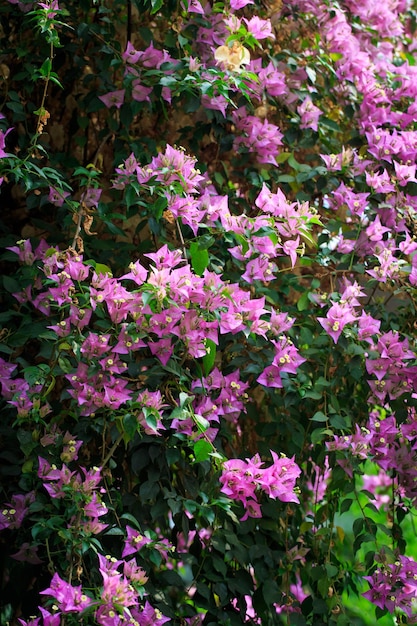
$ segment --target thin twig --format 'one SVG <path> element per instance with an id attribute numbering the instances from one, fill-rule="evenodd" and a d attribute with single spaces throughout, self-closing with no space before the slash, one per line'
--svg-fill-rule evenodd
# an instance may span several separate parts
<path id="1" fill-rule="evenodd" d="M 119 434 L 118 438 L 116 440 L 106 456 L 103 460 L 101 464 L 101 468 L 103 468 L 109 461 L 113 455 L 116 449 L 122 440 L 123 438 L 123 434 Z"/>

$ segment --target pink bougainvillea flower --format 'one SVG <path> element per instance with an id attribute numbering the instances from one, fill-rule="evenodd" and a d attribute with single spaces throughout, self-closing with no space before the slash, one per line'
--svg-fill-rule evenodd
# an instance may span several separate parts
<path id="1" fill-rule="evenodd" d="M 142 52 L 135 49 L 133 45 L 129 40 L 127 43 L 126 49 L 122 56 L 123 60 L 130 64 L 136 64 L 139 60 L 142 54 Z"/>
<path id="2" fill-rule="evenodd" d="M 186 11 L 189 13 L 195 13 L 203 15 L 205 14 L 205 12 L 199 0 L 183 0 L 181 3 L 181 7 Z"/>
<path id="3" fill-rule="evenodd" d="M 407 185 L 410 182 L 417 182 L 416 175 L 416 165 L 415 163 L 411 165 L 401 164 L 394 160 L 394 166 L 396 178 L 399 185 L 403 187 Z"/>
<path id="4" fill-rule="evenodd" d="M 55 206 L 60 207 L 64 204 L 66 198 L 70 196 L 70 193 L 62 190 L 57 190 L 52 187 L 49 187 L 48 201 Z"/>
<path id="5" fill-rule="evenodd" d="M 297 111 L 301 118 L 300 129 L 307 129 L 309 128 L 315 131 L 319 130 L 318 129 L 318 121 L 321 114 L 322 116 L 322 111 L 318 107 L 314 105 L 310 97 L 308 95 L 304 100 L 302 104 L 297 107 Z"/>
<path id="6" fill-rule="evenodd" d="M 51 596 L 56 602 L 60 611 L 63 613 L 81 613 L 92 604 L 92 600 L 88 596 L 83 593 L 81 586 L 73 586 L 64 580 L 56 572 L 50 581 L 50 587 L 40 592 L 41 594 Z"/>
<path id="7" fill-rule="evenodd" d="M 184 187 L 185 193 L 197 193 L 201 183 L 205 180 L 196 166 L 197 162 L 195 158 L 187 155 L 183 149 L 178 149 L 174 148 L 168 144 L 164 153 L 160 153 L 152 159 L 151 163 L 145 168 L 148 176 L 155 176 L 158 181 L 168 185 L 175 182 L 180 182 Z"/>
<path id="8" fill-rule="evenodd" d="M 300 356 L 298 350 L 288 338 L 283 337 L 276 341 L 272 341 L 275 347 L 276 352 L 272 364 L 274 365 L 282 372 L 296 374 L 299 366 L 307 360 Z"/>
<path id="9" fill-rule="evenodd" d="M 59 612 L 50 613 L 48 610 L 43 607 L 39 606 L 39 610 L 41 613 L 43 621 L 43 626 L 60 626 L 61 624 L 61 613 Z"/>
<path id="10" fill-rule="evenodd" d="M 262 475 L 258 482 L 260 486 L 271 499 L 278 499 L 284 502 L 294 502 L 298 503 L 299 499 L 294 490 L 295 488 L 296 479 L 300 476 L 301 470 L 294 460 L 294 458 L 289 458 L 285 456 L 278 456 L 275 452 L 271 450 L 271 454 L 273 459 L 273 464 L 269 467 L 263 470 Z"/>
<path id="11" fill-rule="evenodd" d="M 165 365 L 167 364 L 170 358 L 173 353 L 173 348 L 172 343 L 170 338 L 165 338 L 155 342 L 149 342 L 148 346 L 152 354 L 158 357 L 162 364 Z"/>
<path id="12" fill-rule="evenodd" d="M 12 155 L 6 152 L 5 151 L 5 142 L 7 135 L 14 129 L 10 128 L 5 131 L 1 130 L 0 131 L 0 159 L 9 157 Z"/>
<path id="13" fill-rule="evenodd" d="M 30 544 L 28 542 L 24 542 L 16 553 L 9 555 L 14 559 L 20 561 L 25 562 L 36 565 L 43 563 L 43 562 L 39 557 L 37 553 L 38 547 Z"/>
<path id="14" fill-rule="evenodd" d="M 183 259 L 182 252 L 179 250 L 175 250 L 171 251 L 166 244 L 155 253 L 146 253 L 144 256 L 148 257 L 154 262 L 156 269 L 160 270 L 165 268 L 167 269 L 171 269 L 177 266 Z"/>
<path id="15" fill-rule="evenodd" d="M 99 201 L 102 193 L 102 189 L 98 188 L 89 187 L 81 196 L 81 201 L 89 208 L 96 208 Z"/>
<path id="16" fill-rule="evenodd" d="M 37 5 L 42 8 L 45 9 L 46 13 L 46 17 L 51 20 L 55 18 L 59 9 L 58 0 L 49 0 L 49 2 L 47 3 L 37 2 Z"/>
<path id="17" fill-rule="evenodd" d="M 152 543 L 151 539 L 145 536 L 138 531 L 129 526 L 126 526 L 127 536 L 122 553 L 122 559 L 141 550 L 142 547 Z"/>
<path id="18" fill-rule="evenodd" d="M 326 317 L 318 317 L 317 319 L 321 325 L 333 340 L 336 344 L 345 326 L 355 320 L 355 317 L 350 308 L 344 305 L 334 303 L 329 310 Z"/>
<path id="19" fill-rule="evenodd" d="M 3 506 L 3 508 L 0 513 L 0 531 L 7 528 L 12 530 L 20 528 L 25 517 L 28 511 L 29 504 L 34 501 L 34 492 L 30 492 L 26 494 L 17 494 L 13 495 L 10 502 Z"/>
<path id="20" fill-rule="evenodd" d="M 226 112 L 229 105 L 229 102 L 222 94 L 213 96 L 209 96 L 206 94 L 204 94 L 201 99 L 201 103 L 205 108 L 221 112 L 224 117 L 226 117 Z"/>
<path id="21" fill-rule="evenodd" d="M 133 617 L 137 622 L 141 626 L 161 626 L 165 623 L 171 621 L 170 618 L 162 614 L 162 613 L 159 609 L 152 607 L 150 603 L 146 601 L 143 609 L 139 611 L 134 609 L 131 612 Z"/>
<path id="22" fill-rule="evenodd" d="M 251 19 L 243 18 L 246 23 L 248 32 L 250 32 L 256 39 L 260 40 L 268 38 L 275 39 L 275 36 L 272 29 L 272 25 L 270 19 L 262 19 L 257 16 L 253 16 Z"/>
<path id="23" fill-rule="evenodd" d="M 123 105 L 125 97 L 125 89 L 121 89 L 99 96 L 99 99 L 103 102 L 105 106 L 109 109 L 113 106 L 119 109 Z"/>
<path id="24" fill-rule="evenodd" d="M 240 9 L 250 4 L 254 4 L 253 0 L 230 0 L 230 8 L 235 11 Z"/>
<path id="25" fill-rule="evenodd" d="M 139 102 L 145 101 L 150 102 L 150 97 L 149 97 L 153 90 L 152 87 L 147 87 L 141 83 L 139 79 L 132 82 L 132 98 Z"/>

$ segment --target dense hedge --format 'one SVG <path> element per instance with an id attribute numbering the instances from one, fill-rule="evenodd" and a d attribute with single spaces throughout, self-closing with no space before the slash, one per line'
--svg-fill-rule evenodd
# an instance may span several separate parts
<path id="1" fill-rule="evenodd" d="M 345 625 L 416 623 L 417 559 L 414 526 L 417 492 L 417 353 L 415 312 L 417 276 L 417 106 L 417 8 L 412 0 L 228 1 L 96 0 L 34 2 L 11 0 L 0 5 L 0 164 L 2 305 L 0 339 L 1 422 L 0 441 L 2 576 L 0 622 L 11 626 L 140 625 L 236 626 L 240 624 Z"/>

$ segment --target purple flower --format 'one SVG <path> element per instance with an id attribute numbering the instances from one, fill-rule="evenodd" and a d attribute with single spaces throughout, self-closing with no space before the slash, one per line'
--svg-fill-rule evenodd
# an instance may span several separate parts
<path id="1" fill-rule="evenodd" d="M 81 201 L 86 207 L 91 208 L 96 208 L 100 199 L 102 193 L 102 189 L 98 188 L 89 187 L 81 196 Z"/>
<path id="2" fill-rule="evenodd" d="M 145 256 L 151 259 L 154 263 L 157 270 L 167 269 L 171 269 L 175 267 L 183 260 L 182 256 L 182 252 L 178 250 L 171 251 L 166 244 L 155 253 L 145 253 L 144 257 Z"/>
<path id="3" fill-rule="evenodd" d="M 281 96 L 287 93 L 286 78 L 284 73 L 276 69 L 271 61 L 265 68 L 260 68 L 257 72 L 260 83 L 270 96 L 276 97 Z"/>
<path id="4" fill-rule="evenodd" d="M 201 103 L 204 108 L 212 110 L 220 111 L 225 118 L 226 116 L 226 111 L 229 105 L 228 101 L 222 94 L 211 96 L 204 94 L 201 99 Z"/>
<path id="5" fill-rule="evenodd" d="M 82 592 L 81 585 L 74 587 L 61 578 L 57 573 L 55 573 L 48 588 L 40 592 L 41 594 L 50 596 L 55 599 L 59 609 L 62 613 L 80 613 L 92 604 L 92 600 Z"/>
<path id="6" fill-rule="evenodd" d="M 350 308 L 345 305 L 334 303 L 329 309 L 326 317 L 318 317 L 317 319 L 326 332 L 328 333 L 336 345 L 344 327 L 355 319 L 355 317 Z"/>
<path id="7" fill-rule="evenodd" d="M 144 101 L 150 102 L 150 97 L 149 97 L 153 90 L 152 87 L 147 87 L 141 84 L 140 80 L 138 79 L 132 82 L 132 98 L 137 101 L 141 102 Z"/>
<path id="8" fill-rule="evenodd" d="M 132 616 L 137 622 L 141 626 L 161 626 L 165 623 L 170 621 L 170 618 L 163 615 L 159 609 L 153 608 L 147 600 L 144 606 L 141 611 L 136 610 L 132 610 Z"/>
<path id="9" fill-rule="evenodd" d="M 183 185 L 185 193 L 197 193 L 204 178 L 196 166 L 196 159 L 186 154 L 184 150 L 179 150 L 167 145 L 164 153 L 158 154 L 145 169 L 153 175 L 155 175 L 157 180 L 168 186 L 172 183 L 179 182 Z"/>
<path id="10" fill-rule="evenodd" d="M 59 612 L 51 613 L 43 607 L 39 607 L 43 620 L 43 626 L 60 626 L 61 622 L 61 615 Z"/>
<path id="11" fill-rule="evenodd" d="M 5 151 L 5 140 L 7 136 L 7 135 L 14 129 L 10 128 L 5 132 L 2 130 L 0 130 L 0 159 L 2 158 L 6 158 L 12 156 L 12 155 L 6 152 Z"/>
<path id="12" fill-rule="evenodd" d="M 412 613 L 412 605 L 417 592 L 417 563 L 412 559 L 408 557 L 400 555 L 394 563 L 384 563 L 370 576 L 364 576 L 364 579 L 370 584 L 370 589 L 362 595 L 381 609 L 386 608 L 391 614 L 397 609 L 405 612 L 407 616 L 411 617 Z"/>
<path id="13" fill-rule="evenodd" d="M 95 491 L 92 495 L 91 501 L 83 507 L 84 514 L 89 517 L 96 518 L 107 514 L 108 512 L 107 506 L 103 503 L 97 493 Z"/>
<path id="14" fill-rule="evenodd" d="M 276 351 L 272 364 L 278 368 L 280 372 L 284 372 L 296 374 L 298 367 L 307 360 L 300 356 L 298 350 L 289 339 L 281 337 L 278 341 L 272 341 Z"/>
<path id="15" fill-rule="evenodd" d="M 37 555 L 38 546 L 30 545 L 27 541 L 20 545 L 20 549 L 15 553 L 10 555 L 14 560 L 25 562 L 36 565 L 43 563 L 43 561 Z"/>
<path id="16" fill-rule="evenodd" d="M 163 365 L 167 364 L 170 358 L 173 353 L 173 348 L 172 343 L 170 338 L 165 338 L 155 342 L 149 342 L 148 346 L 151 352 L 155 356 L 157 356 Z"/>
<path id="17" fill-rule="evenodd" d="M 0 512 L 0 531 L 7 528 L 12 529 L 19 529 L 28 511 L 28 505 L 34 501 L 35 497 L 33 491 L 26 494 L 16 494 L 12 496 L 10 503 L 6 503 Z"/>
<path id="18" fill-rule="evenodd" d="M 142 54 L 142 52 L 135 49 L 133 45 L 129 40 L 127 43 L 126 49 L 122 56 L 122 57 L 127 63 L 132 64 L 136 64 L 139 60 Z"/>
<path id="19" fill-rule="evenodd" d="M 267 19 L 262 19 L 257 16 L 253 16 L 251 19 L 243 18 L 246 23 L 248 32 L 252 34 L 255 38 L 259 40 L 267 38 L 274 39 L 276 38 L 272 30 L 271 20 Z"/>
<path id="20" fill-rule="evenodd" d="M 126 526 L 127 536 L 122 553 L 122 558 L 124 558 L 139 551 L 142 547 L 151 543 L 152 543 L 152 540 L 129 526 Z"/>
<path id="21" fill-rule="evenodd" d="M 18 255 L 21 262 L 27 265 L 33 265 L 35 259 L 35 255 L 33 251 L 31 241 L 28 239 L 24 240 L 21 240 L 17 242 L 18 245 L 6 248 L 6 249 L 11 251 Z"/>
<path id="22" fill-rule="evenodd" d="M 299 502 L 298 496 L 294 493 L 296 480 L 301 473 L 301 470 L 295 462 L 294 457 L 290 458 L 283 456 L 279 457 L 276 453 L 271 450 L 271 454 L 273 459 L 273 465 L 263 471 L 258 483 L 262 490 L 272 499 L 278 499 L 284 502 Z"/>
<path id="23" fill-rule="evenodd" d="M 230 0 L 230 5 L 231 9 L 235 11 L 240 9 L 250 4 L 254 4 L 253 0 Z"/>
<path id="24" fill-rule="evenodd" d="M 49 2 L 47 3 L 37 2 L 38 6 L 44 9 L 45 9 L 47 19 L 51 19 L 50 20 L 54 19 L 57 14 L 59 10 L 58 0 L 49 0 Z"/>
<path id="25" fill-rule="evenodd" d="M 99 96 L 99 99 L 103 102 L 105 106 L 109 109 L 113 106 L 119 109 L 122 105 L 124 101 L 125 95 L 125 91 L 123 88 L 122 90 L 118 90 Z"/>
<path id="26" fill-rule="evenodd" d="M 255 116 L 247 115 L 246 108 L 242 107 L 233 114 L 234 120 L 237 130 L 242 132 L 243 134 L 235 139 L 234 144 L 234 149 L 238 151 L 240 144 L 251 153 L 256 153 L 259 163 L 268 163 L 277 166 L 276 157 L 279 154 L 283 136 L 279 129 L 276 125 L 269 123 L 267 119 L 261 120 Z"/>
<path id="27" fill-rule="evenodd" d="M 416 175 L 416 164 L 409 165 L 401 164 L 396 161 L 394 161 L 395 172 L 398 184 L 403 187 L 407 185 L 410 182 L 417 182 Z"/>
<path id="28" fill-rule="evenodd" d="M 317 132 L 318 128 L 318 120 L 322 112 L 318 107 L 314 105 L 310 97 L 308 95 L 304 100 L 302 104 L 297 107 L 297 111 L 301 118 L 300 128 L 303 129 L 311 128 L 313 130 Z"/>
<path id="29" fill-rule="evenodd" d="M 126 577 L 133 583 L 135 583 L 141 586 L 145 585 L 148 580 L 148 577 L 146 573 L 142 568 L 138 566 L 135 557 L 129 561 L 123 561 L 123 572 Z"/>
<path id="30" fill-rule="evenodd" d="M 195 13 L 203 15 L 205 14 L 204 10 L 199 0 L 183 0 L 181 3 L 181 7 L 186 11 L 189 13 Z"/>

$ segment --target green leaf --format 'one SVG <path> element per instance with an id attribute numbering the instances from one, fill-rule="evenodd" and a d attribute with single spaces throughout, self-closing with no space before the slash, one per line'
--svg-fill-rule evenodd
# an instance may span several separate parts
<path id="1" fill-rule="evenodd" d="M 107 531 L 106 529 L 105 535 L 116 536 L 124 536 L 125 533 L 124 532 L 121 528 L 115 527 L 108 529 Z"/>
<path id="2" fill-rule="evenodd" d="M 309 244 L 315 247 L 317 247 L 317 242 L 309 232 L 305 229 L 299 229 L 299 231 L 298 231 L 302 238 L 306 240 Z"/>
<path id="3" fill-rule="evenodd" d="M 17 293 L 21 291 L 21 286 L 18 281 L 17 282 L 14 278 L 7 276 L 3 276 L 3 285 L 6 291 L 10 293 Z"/>
<path id="4" fill-rule="evenodd" d="M 312 67 L 307 65 L 305 69 L 306 72 L 310 80 L 313 84 L 316 82 L 317 76 L 316 72 Z"/>
<path id="5" fill-rule="evenodd" d="M 183 408 L 188 405 L 189 406 L 192 402 L 194 400 L 194 396 L 188 394 L 184 392 L 180 392 L 179 397 L 180 407 Z"/>
<path id="6" fill-rule="evenodd" d="M 154 215 L 157 220 L 161 219 L 162 216 L 167 207 L 167 198 L 164 196 L 158 198 L 153 205 L 152 210 L 153 215 Z"/>
<path id="7" fill-rule="evenodd" d="M 157 430 L 158 418 L 159 415 L 156 409 L 151 409 L 147 407 L 143 407 L 143 411 L 147 425 L 154 430 Z"/>
<path id="8" fill-rule="evenodd" d="M 353 524 L 353 532 L 354 536 L 356 536 L 360 534 L 363 528 L 364 524 L 364 522 L 362 518 L 359 518 L 355 520 Z"/>
<path id="9" fill-rule="evenodd" d="M 289 159 L 292 153 L 288 152 L 281 152 L 281 153 L 277 155 L 276 160 L 278 164 L 279 164 L 283 163 Z"/>
<path id="10" fill-rule="evenodd" d="M 309 304 L 309 297 L 308 299 L 309 292 L 305 291 L 300 297 L 297 302 L 297 310 L 301 312 L 308 308 Z"/>
<path id="11" fill-rule="evenodd" d="M 123 422 L 123 429 L 124 439 L 126 443 L 132 440 L 135 434 L 138 430 L 138 419 L 134 414 L 130 413 L 126 413 L 123 417 L 122 424 Z"/>
<path id="12" fill-rule="evenodd" d="M 336 429 L 345 429 L 350 426 L 350 420 L 338 414 L 331 416 L 330 421 L 331 426 Z"/>
<path id="13" fill-rule="evenodd" d="M 171 413 L 169 417 L 169 418 L 173 420 L 176 419 L 183 420 L 181 419 L 186 419 L 190 417 L 190 412 L 187 410 L 181 407 L 176 407 Z"/>
<path id="14" fill-rule="evenodd" d="M 341 504 L 340 508 L 340 512 L 341 514 L 348 511 L 352 505 L 353 499 L 349 498 L 345 498 Z"/>
<path id="15" fill-rule="evenodd" d="M 211 339 L 207 338 L 205 339 L 206 355 L 202 358 L 203 364 L 204 374 L 207 376 L 213 369 L 216 357 L 216 349 L 217 351 L 216 345 Z"/>
<path id="16" fill-rule="evenodd" d="M 62 84 L 59 80 L 58 76 L 53 72 L 52 72 L 49 77 L 49 80 L 53 83 L 55 84 L 62 89 L 64 88 Z"/>
<path id="17" fill-rule="evenodd" d="M 331 130 L 338 132 L 341 130 L 339 124 L 338 124 L 332 120 L 324 116 L 320 116 L 320 126 L 323 126 Z"/>
<path id="18" fill-rule="evenodd" d="M 209 442 L 204 439 L 199 439 L 194 446 L 193 451 L 196 462 L 202 462 L 208 460 L 210 456 L 210 452 L 212 451 L 212 446 Z"/>
<path id="19" fill-rule="evenodd" d="M 339 571 L 339 569 L 334 565 L 327 563 L 325 566 L 327 574 L 330 577 L 328 578 L 332 578 L 336 577 Z"/>
<path id="20" fill-rule="evenodd" d="M 41 364 L 37 366 L 30 366 L 24 369 L 24 377 L 26 381 L 31 386 L 37 385 L 39 384 L 43 384 L 47 375 L 49 374 L 50 370 L 49 366 L 45 364 Z"/>
<path id="21" fill-rule="evenodd" d="M 280 603 L 281 599 L 281 594 L 278 587 L 277 583 L 272 578 L 265 581 L 262 586 L 262 591 L 264 599 L 267 605 L 272 606 L 275 602 Z"/>
<path id="22" fill-rule="evenodd" d="M 96 263 L 95 266 L 95 270 L 98 275 L 106 275 L 110 277 L 112 277 L 112 271 L 109 266 L 100 263 Z"/>
<path id="23" fill-rule="evenodd" d="M 163 0 L 151 0 L 151 4 L 152 8 L 151 10 L 151 14 L 155 14 L 156 13 L 160 10 L 163 5 Z"/>
<path id="24" fill-rule="evenodd" d="M 311 434 L 311 438 L 312 442 L 314 445 L 322 441 L 326 436 L 327 435 L 332 436 L 334 432 L 329 429 L 326 429 L 318 428 L 314 430 L 313 430 Z"/>
<path id="25" fill-rule="evenodd" d="M 197 414 L 194 415 L 194 420 L 198 427 L 200 431 L 204 432 L 209 428 L 210 424 L 208 420 L 202 416 Z"/>
<path id="26" fill-rule="evenodd" d="M 40 75 L 44 78 L 48 78 L 52 68 L 52 62 L 50 58 L 47 58 L 43 63 L 39 71 L 40 71 Z"/>
<path id="27" fill-rule="evenodd" d="M 214 554 L 213 554 L 212 558 L 214 569 L 218 572 L 222 574 L 222 576 L 226 577 L 227 570 L 227 566 L 223 559 Z"/>
<path id="28" fill-rule="evenodd" d="M 278 178 L 278 182 L 285 182 L 290 183 L 295 181 L 295 177 L 294 176 L 283 174 L 285 175 L 280 175 Z"/>
<path id="29" fill-rule="evenodd" d="M 135 528 L 140 531 L 141 531 L 140 525 L 137 519 L 132 515 L 128 513 L 125 513 L 121 515 L 121 519 L 126 521 L 130 523 Z"/>
<path id="30" fill-rule="evenodd" d="M 69 359 L 60 355 L 58 357 L 58 364 L 63 373 L 67 374 L 71 372 L 74 368 Z"/>
<path id="31" fill-rule="evenodd" d="M 209 263 L 209 255 L 207 249 L 200 249 L 198 242 L 192 242 L 190 246 L 190 251 L 191 261 L 192 267 L 196 274 L 200 276 L 203 274 Z"/>
<path id="32" fill-rule="evenodd" d="M 311 419 L 313 420 L 311 421 L 323 422 L 327 422 L 328 418 L 323 412 L 319 411 L 317 411 L 313 416 Z"/>

